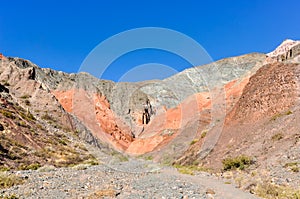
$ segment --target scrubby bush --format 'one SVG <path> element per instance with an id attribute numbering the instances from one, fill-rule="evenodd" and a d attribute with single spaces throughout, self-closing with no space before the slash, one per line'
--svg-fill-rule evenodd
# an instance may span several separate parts
<path id="1" fill-rule="evenodd" d="M 193 145 L 199 141 L 199 139 L 195 139 L 191 141 L 190 145 Z"/>
<path id="2" fill-rule="evenodd" d="M 11 119 L 15 119 L 15 115 L 14 117 L 13 113 L 10 112 L 5 110 L 1 110 L 2 115 L 6 117 Z"/>
<path id="3" fill-rule="evenodd" d="M 253 162 L 252 158 L 249 157 L 244 155 L 239 156 L 234 158 L 227 158 L 222 161 L 223 165 L 223 168 L 225 171 L 233 169 L 238 169 L 242 170 L 254 163 Z"/>
<path id="4" fill-rule="evenodd" d="M 204 130 L 203 132 L 202 130 L 201 137 L 202 138 L 206 137 L 207 131 L 208 130 Z"/>
<path id="5" fill-rule="evenodd" d="M 283 134 L 281 133 L 277 133 L 270 138 L 274 141 L 278 141 L 282 139 L 283 139 Z"/>

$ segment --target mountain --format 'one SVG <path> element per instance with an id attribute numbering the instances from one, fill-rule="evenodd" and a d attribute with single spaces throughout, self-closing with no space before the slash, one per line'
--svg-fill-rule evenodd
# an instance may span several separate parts
<path id="1" fill-rule="evenodd" d="M 87 143 L 101 149 L 114 150 L 133 156 L 151 157 L 154 161 L 166 164 L 206 166 L 222 176 L 229 173 L 224 168 L 224 160 L 244 155 L 251 159 L 250 171 L 260 177 L 260 181 L 269 180 L 278 185 L 297 187 L 300 183 L 299 172 L 291 172 L 291 165 L 300 164 L 299 101 L 300 41 L 286 40 L 272 52 L 267 54 L 255 53 L 224 59 L 202 66 L 193 67 L 166 79 L 132 83 L 101 80 L 86 73 L 70 74 L 39 67 L 25 59 L 0 57 L 1 107 L 0 121 L 1 139 L 1 163 L 3 168 L 14 168 L 35 163 L 62 166 L 73 163 L 86 162 L 93 160 L 92 156 L 82 143 Z M 257 179 L 248 173 L 230 172 L 231 178 L 250 178 L 239 185 L 246 190 L 250 190 L 253 183 L 258 184 Z M 55 151 L 54 146 L 60 146 Z"/>

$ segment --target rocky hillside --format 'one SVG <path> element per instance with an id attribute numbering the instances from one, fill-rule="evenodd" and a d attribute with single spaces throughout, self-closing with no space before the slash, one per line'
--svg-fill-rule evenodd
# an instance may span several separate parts
<path id="1" fill-rule="evenodd" d="M 228 176 L 243 189 L 255 192 L 253 188 L 265 185 L 271 182 L 279 186 L 297 187 L 300 183 L 299 168 L 300 163 L 299 148 L 299 93 L 300 41 L 286 40 L 272 52 L 267 54 L 256 53 L 224 59 L 207 65 L 190 68 L 164 80 L 133 83 L 107 81 L 98 79 L 86 73 L 70 74 L 39 67 L 29 61 L 18 58 L 7 58 L 1 55 L 0 59 L 1 105 L 0 124 L 1 138 L 1 163 L 3 168 L 17 168 L 25 164 L 50 164 L 61 166 L 72 164 L 74 159 L 78 162 L 89 161 L 92 157 L 82 144 L 88 143 L 102 149 L 111 147 L 120 152 L 134 156 L 143 157 L 165 164 L 204 167 L 217 173 L 222 172 L 221 177 Z M 241 165 L 249 170 L 243 173 L 228 171 Z M 242 164 L 229 162 L 241 157 Z"/>
<path id="2" fill-rule="evenodd" d="M 59 167 L 86 162 L 94 161 L 95 159 L 87 150 L 82 140 L 85 140 L 91 144 L 97 145 L 97 141 L 81 122 L 71 115 L 66 112 L 51 92 L 36 80 L 36 67 L 27 67 L 27 61 L 18 59 L 13 59 L 2 57 L 0 67 L 0 100 L 1 106 L 0 113 L 0 148 L 1 152 L 0 156 L 1 170 L 37 168 L 47 164 Z"/>

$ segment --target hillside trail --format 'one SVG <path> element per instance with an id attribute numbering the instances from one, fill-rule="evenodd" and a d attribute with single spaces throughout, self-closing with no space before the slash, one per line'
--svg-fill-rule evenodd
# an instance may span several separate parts
<path id="1" fill-rule="evenodd" d="M 21 178 L 26 179 L 24 184 L 14 186 L 10 188 L 0 190 L 0 197 L 11 196 L 13 195 L 19 198 L 34 199 L 40 198 L 53 199 L 86 198 L 90 199 L 103 198 L 138 199 L 141 198 L 156 198 L 167 199 L 176 198 L 188 199 L 192 198 L 197 199 L 253 199 L 257 197 L 238 189 L 231 184 L 227 184 L 213 175 L 205 172 L 197 172 L 194 176 L 179 173 L 175 168 L 159 164 L 149 160 L 124 156 L 115 153 L 107 155 L 107 151 L 103 151 L 89 147 L 90 152 L 96 156 L 100 163 L 99 165 L 77 165 L 73 167 L 63 168 L 51 168 L 43 167 L 37 170 L 32 170 L 14 171 L 13 173 Z"/>
<path id="2" fill-rule="evenodd" d="M 107 167 L 111 169 L 112 172 L 121 173 L 133 174 L 138 174 L 139 178 L 135 179 L 135 184 L 140 184 L 147 183 L 147 177 L 150 186 L 152 178 L 157 179 L 156 184 L 154 182 L 154 187 L 158 187 L 163 181 L 168 187 L 168 182 L 172 186 L 171 179 L 175 180 L 179 185 L 175 188 L 177 186 L 172 187 L 172 192 L 183 192 L 182 190 L 178 190 L 177 188 L 187 184 L 191 184 L 194 185 L 190 187 L 189 193 L 197 193 L 203 197 L 201 198 L 213 198 L 226 199 L 224 198 L 233 199 L 235 198 L 240 199 L 253 199 L 257 197 L 249 193 L 244 192 L 231 184 L 226 184 L 225 181 L 209 173 L 205 172 L 197 172 L 193 175 L 182 174 L 178 172 L 176 168 L 156 163 L 151 160 L 147 160 L 140 158 L 128 157 L 128 161 L 119 161 L 119 157 L 108 156 L 106 153 L 101 152 L 93 147 L 87 146 L 92 154 L 103 164 Z M 120 194 L 120 198 L 125 195 L 127 194 Z M 186 196 L 186 198 L 198 198 L 189 196 L 191 197 Z M 207 190 L 213 190 L 213 194 Z M 181 198 L 185 198 L 183 194 Z M 147 199 L 147 196 L 142 197 Z M 163 190 L 163 187 L 159 188 Z M 162 198 L 166 198 L 163 195 Z M 164 193 L 165 191 L 161 192 Z"/>

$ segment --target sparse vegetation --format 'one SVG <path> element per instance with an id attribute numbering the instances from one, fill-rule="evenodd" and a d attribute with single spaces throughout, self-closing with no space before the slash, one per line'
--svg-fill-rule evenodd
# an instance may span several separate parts
<path id="1" fill-rule="evenodd" d="M 29 100 L 27 98 L 24 102 L 27 106 L 31 106 L 31 104 Z"/>
<path id="2" fill-rule="evenodd" d="M 278 141 L 282 139 L 284 138 L 282 137 L 284 137 L 282 133 L 277 133 L 271 137 L 272 141 Z"/>
<path id="3" fill-rule="evenodd" d="M 29 111 L 26 113 L 20 112 L 21 117 L 27 121 L 34 121 L 35 119 L 35 118 Z"/>
<path id="4" fill-rule="evenodd" d="M 27 99 L 31 97 L 30 95 L 26 94 L 24 95 L 23 95 L 19 98 L 23 99 Z"/>
<path id="5" fill-rule="evenodd" d="M 168 154 L 164 154 L 162 158 L 162 161 L 161 161 L 163 165 L 170 166 L 172 164 L 173 160 L 173 158 L 169 155 Z"/>
<path id="6" fill-rule="evenodd" d="M 148 160 L 153 160 L 153 156 L 147 156 L 143 159 Z"/>
<path id="7" fill-rule="evenodd" d="M 3 85 L 6 86 L 10 86 L 10 85 L 6 80 Z"/>
<path id="8" fill-rule="evenodd" d="M 292 199 L 299 199 L 300 197 L 300 190 L 297 190 L 289 187 L 281 186 L 266 182 L 259 184 L 254 191 L 256 194 L 257 195 L 263 198 L 270 199 L 279 199 L 283 198 Z"/>
<path id="9" fill-rule="evenodd" d="M 128 157 L 124 155 L 123 154 L 116 151 L 112 151 L 110 154 L 118 159 L 119 161 L 124 162 L 129 161 Z"/>
<path id="10" fill-rule="evenodd" d="M 194 175 L 194 173 L 198 171 L 202 171 L 207 172 L 211 170 L 209 169 L 201 166 L 191 165 L 185 166 L 176 164 L 174 165 L 173 165 L 176 169 L 177 167 L 178 172 L 182 173 L 183 174 Z"/>
<path id="11" fill-rule="evenodd" d="M 207 130 L 203 130 L 201 134 L 201 138 L 202 140 L 205 136 L 206 138 L 206 135 L 208 131 Z"/>
<path id="12" fill-rule="evenodd" d="M 99 161 L 95 158 L 93 158 L 91 159 L 87 161 L 86 160 L 86 164 L 93 165 L 91 166 L 99 165 Z"/>
<path id="13" fill-rule="evenodd" d="M 14 194 L 10 195 L 6 195 L 2 197 L 0 194 L 0 198 L 5 199 L 18 199 L 19 197 Z"/>
<path id="14" fill-rule="evenodd" d="M 11 170 L 9 169 L 11 168 L 9 168 L 5 166 L 0 166 L 0 172 L 3 172 Z"/>
<path id="15" fill-rule="evenodd" d="M 46 112 L 41 118 L 44 120 L 52 122 L 53 120 L 55 123 L 55 119 L 52 117 Z"/>
<path id="16" fill-rule="evenodd" d="M 4 110 L 0 110 L 0 111 L 2 114 L 4 116 L 11 119 L 15 119 L 15 116 L 13 115 L 14 114 L 9 111 Z"/>
<path id="17" fill-rule="evenodd" d="M 193 145 L 199 141 L 199 139 L 195 139 L 191 141 L 190 145 Z"/>
<path id="18" fill-rule="evenodd" d="M 58 139 L 58 142 L 63 145 L 67 145 L 67 141 L 64 139 Z"/>
<path id="19" fill-rule="evenodd" d="M 273 117 L 272 115 L 271 121 L 274 121 L 280 117 L 287 115 L 291 115 L 293 112 L 290 110 L 287 111 L 283 113 L 281 113 L 275 114 Z"/>
<path id="20" fill-rule="evenodd" d="M 28 165 L 22 164 L 20 164 L 19 169 L 20 170 L 36 170 L 42 166 L 38 163 L 33 163 Z"/>
<path id="21" fill-rule="evenodd" d="M 239 156 L 234 158 L 227 158 L 222 161 L 223 165 L 223 168 L 225 171 L 233 169 L 238 169 L 242 170 L 254 163 L 253 162 L 252 158 L 249 157 L 244 155 Z"/>
<path id="22" fill-rule="evenodd" d="M 298 162 L 289 162 L 291 163 L 286 163 L 284 166 L 284 168 L 288 168 L 293 172 L 299 172 L 300 170 L 298 166 Z"/>
<path id="23" fill-rule="evenodd" d="M 299 172 L 299 167 L 297 166 L 293 166 L 292 168 L 291 166 L 291 171 L 295 172 Z"/>
<path id="24" fill-rule="evenodd" d="M 5 172 L 1 172 L 0 175 L 0 189 L 7 188 L 11 187 L 16 185 L 23 184 L 23 179 L 19 177 L 14 174 L 9 174 Z"/>
<path id="25" fill-rule="evenodd" d="M 23 127 L 27 127 L 26 123 L 23 121 L 21 121 L 17 123 L 17 125 Z"/>

